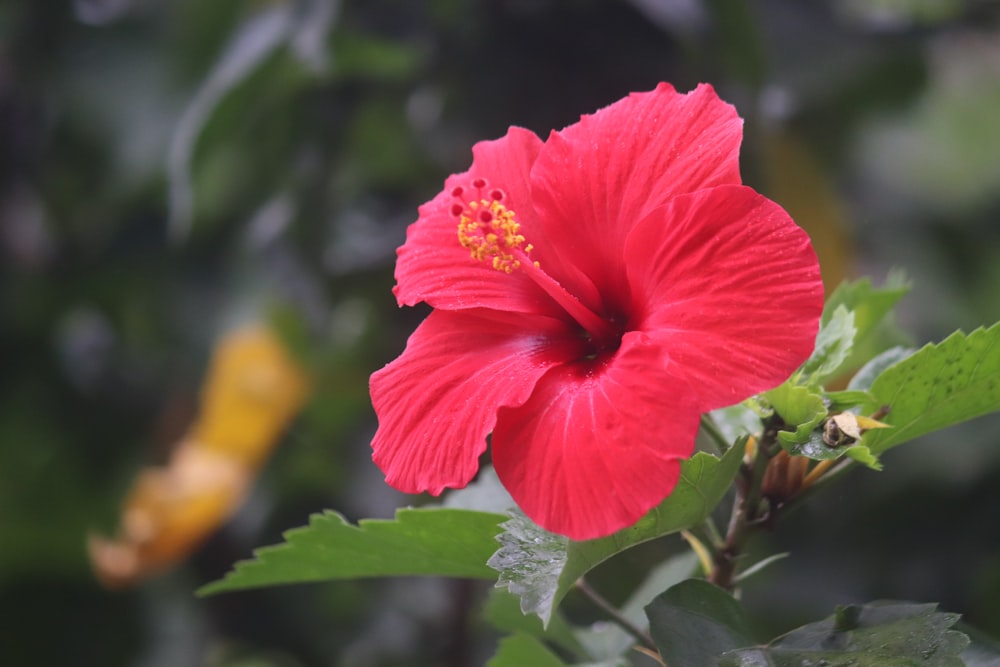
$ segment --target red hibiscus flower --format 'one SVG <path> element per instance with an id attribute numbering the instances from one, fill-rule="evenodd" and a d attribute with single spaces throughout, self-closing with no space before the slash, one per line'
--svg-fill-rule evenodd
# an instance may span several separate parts
<path id="1" fill-rule="evenodd" d="M 398 254 L 395 294 L 401 306 L 427 302 L 434 310 L 412 335 L 403 354 L 371 377 L 371 396 L 380 424 L 373 441 L 373 457 L 391 485 L 405 492 L 439 492 L 466 485 L 474 476 L 489 436 L 497 475 L 524 512 L 542 527 L 578 540 L 600 537 L 632 524 L 671 493 L 679 477 L 680 461 L 692 453 L 701 413 L 739 401 L 781 383 L 808 357 L 814 345 L 823 299 L 818 263 L 808 237 L 779 206 L 741 184 L 737 161 L 743 121 L 706 84 L 683 96 L 663 83 L 652 92 L 633 94 L 542 140 L 527 130 L 512 127 L 502 139 L 475 144 L 470 170 L 447 178 L 444 191 L 422 207 Z"/>

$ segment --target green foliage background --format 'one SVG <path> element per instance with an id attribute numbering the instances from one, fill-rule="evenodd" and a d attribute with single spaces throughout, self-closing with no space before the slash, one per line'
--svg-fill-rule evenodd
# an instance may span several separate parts
<path id="1" fill-rule="evenodd" d="M 495 639 L 480 618 L 484 584 L 409 578 L 254 591 L 198 600 L 191 592 L 322 508 L 334 508 L 349 519 L 392 517 L 395 507 L 414 502 L 385 487 L 367 452 L 375 421 L 367 400 L 367 374 L 395 356 L 425 310 L 398 311 L 391 296 L 393 252 L 421 203 L 436 193 L 445 175 L 466 168 L 471 144 L 521 124 L 543 135 L 623 96 L 667 79 L 683 90 L 707 80 L 746 117 L 745 179 L 786 207 L 814 236 L 830 288 L 847 275 L 871 274 L 879 285 L 892 266 L 905 267 L 915 287 L 899 306 L 898 321 L 918 344 L 1000 319 L 1000 10 L 990 2 L 735 0 L 367 0 L 6 0 L 0 4 L 0 665 L 480 665 L 494 653 Z M 826 616 L 834 604 L 888 598 L 933 601 L 1000 636 L 1000 435 L 996 416 L 942 432 L 885 457 L 883 473 L 860 470 L 789 520 L 762 550 L 792 552 L 749 585 L 744 603 L 777 631 Z M 317 396 L 276 454 L 242 513 L 179 570 L 126 593 L 105 593 L 92 579 L 83 546 L 87 530 L 111 530 L 131 477 L 144 462 L 160 460 L 191 417 L 210 345 L 217 333 L 259 311 L 276 321 L 319 379 Z M 606 572 L 601 582 L 612 597 L 620 573 Z M 587 617 L 570 595 L 566 613 Z M 643 549 L 626 557 L 643 564 Z"/>

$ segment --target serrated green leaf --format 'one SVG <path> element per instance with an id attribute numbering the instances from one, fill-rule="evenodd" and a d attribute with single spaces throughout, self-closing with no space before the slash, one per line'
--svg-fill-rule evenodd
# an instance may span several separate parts
<path id="1" fill-rule="evenodd" d="M 894 270 L 888 274 L 885 286 L 881 288 L 873 288 L 870 278 L 864 278 L 854 281 L 841 283 L 827 299 L 822 317 L 823 324 L 830 321 L 836 309 L 843 306 L 857 314 L 855 323 L 858 328 L 859 335 L 865 335 L 876 327 L 891 310 L 896 303 L 911 289 L 908 280 L 902 271 Z"/>
<path id="2" fill-rule="evenodd" d="M 502 526 L 504 531 L 497 538 L 502 545 L 489 561 L 489 565 L 500 573 L 497 586 L 506 586 L 521 599 L 521 608 L 524 613 L 536 613 L 547 625 L 553 611 L 579 577 L 616 554 L 640 543 L 696 525 L 708 515 L 726 492 L 742 460 L 745 440 L 741 440 L 720 458 L 701 452 L 682 463 L 680 481 L 671 495 L 634 525 L 605 538 L 578 542 L 545 531 L 522 515 L 516 514 Z"/>
<path id="3" fill-rule="evenodd" d="M 912 355 L 917 349 L 898 346 L 886 350 L 869 361 L 853 376 L 848 385 L 848 390 L 861 390 L 868 391 L 878 376 L 887 369 Z"/>
<path id="4" fill-rule="evenodd" d="M 958 331 L 940 343 L 927 345 L 914 354 L 884 370 L 873 383 L 870 392 L 873 398 L 863 406 L 862 413 L 871 414 L 885 406 L 890 408 L 888 415 L 881 420 L 894 428 L 870 430 L 863 435 L 861 442 L 877 455 L 891 448 L 929 432 L 1000 410 L 1000 322 L 987 329 L 980 328 L 968 335 Z"/>
<path id="5" fill-rule="evenodd" d="M 843 305 L 838 305 L 829 318 L 824 317 L 816 339 L 815 348 L 809 359 L 802 365 L 801 373 L 814 382 L 819 382 L 836 374 L 850 354 L 857 332 L 854 312 Z"/>
<path id="6" fill-rule="evenodd" d="M 779 442 L 788 450 L 795 445 L 807 442 L 815 428 L 821 423 L 828 413 L 822 394 L 807 387 L 796 385 L 787 382 L 764 394 L 780 417 L 792 430 L 783 430 L 778 433 Z"/>
<path id="7" fill-rule="evenodd" d="M 728 593 L 707 581 L 690 579 L 672 587 L 654 599 L 646 609 L 650 625 L 650 633 L 666 664 L 690 667 L 715 667 L 720 654 L 754 644 L 748 621 L 740 604 Z"/>
<path id="8" fill-rule="evenodd" d="M 519 633 L 505 638 L 500 641 L 497 652 L 491 660 L 487 663 L 487 667 L 566 667 L 566 663 L 553 653 L 541 642 L 535 638 L 528 635 Z"/>
<path id="9" fill-rule="evenodd" d="M 804 665 L 850 665 L 854 667 L 965 667 L 960 655 L 970 641 L 964 634 L 950 629 L 958 619 L 958 615 L 936 611 L 936 604 L 924 604 L 876 602 L 866 605 L 840 608 L 837 613 L 821 622 L 806 625 L 785 635 L 766 647 L 746 648 L 728 652 L 718 663 L 719 667 L 800 667 Z"/>
<path id="10" fill-rule="evenodd" d="M 838 371 L 847 371 L 857 367 L 890 347 L 909 344 L 909 338 L 897 328 L 892 317 L 892 308 L 911 288 L 903 272 L 894 271 L 889 274 L 884 287 L 874 288 L 868 278 L 841 284 L 828 299 L 824 308 L 823 323 L 827 322 L 837 308 L 843 306 L 854 313 L 854 323 L 856 330 L 851 352 Z"/>
<path id="11" fill-rule="evenodd" d="M 970 645 L 962 652 L 961 657 L 967 667 L 1000 667 L 1000 643 L 977 629 L 961 622 L 954 627 L 970 638 Z"/>
<path id="12" fill-rule="evenodd" d="M 310 525 L 286 531 L 284 544 L 256 549 L 254 560 L 239 562 L 224 578 L 198 589 L 200 595 L 273 585 L 386 576 L 430 575 L 490 579 L 497 575 L 485 564 L 495 550 L 495 537 L 505 516 L 489 513 L 448 509 L 400 509 L 393 520 L 363 520 L 356 526 L 350 524 L 338 513 L 330 511 L 310 516 Z"/>
<path id="13" fill-rule="evenodd" d="M 845 453 L 846 456 L 874 470 L 881 470 L 883 466 L 877 456 L 876 457 L 867 446 L 861 444 L 857 444 L 846 448 Z"/>
<path id="14" fill-rule="evenodd" d="M 506 633 L 517 633 L 548 641 L 581 659 L 597 657 L 587 651 L 574 633 L 574 629 L 557 610 L 548 627 L 544 629 L 540 618 L 535 615 L 525 615 L 520 608 L 520 600 L 506 589 L 494 588 L 490 592 L 483 610 L 484 618 L 494 627 Z"/>

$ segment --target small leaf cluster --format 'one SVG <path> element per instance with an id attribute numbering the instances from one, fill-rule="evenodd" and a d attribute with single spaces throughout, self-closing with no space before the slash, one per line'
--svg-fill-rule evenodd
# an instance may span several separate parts
<path id="1" fill-rule="evenodd" d="M 868 667 L 960 667 L 971 663 L 963 660 L 962 654 L 970 645 L 970 637 L 953 629 L 959 615 L 937 611 L 936 605 L 880 601 L 868 604 L 839 607 L 830 617 L 801 627 L 763 644 L 756 644 L 751 622 L 739 603 L 728 593 L 704 581 L 687 580 L 672 587 L 657 597 L 647 608 L 652 636 L 666 664 L 696 667 L 802 667 L 809 665 Z"/>
<path id="2" fill-rule="evenodd" d="M 504 634 L 488 667 L 626 666 L 648 664 L 691 667 L 918 666 L 1000 665 L 1000 649 L 957 630 L 958 615 L 939 611 L 934 603 L 878 602 L 840 607 L 829 617 L 774 638 L 761 638 L 734 594 L 744 580 L 786 553 L 748 563 L 742 549 L 755 530 L 774 527 L 779 516 L 848 467 L 860 465 L 879 470 L 885 451 L 933 431 L 1000 409 L 1000 324 L 914 349 L 892 321 L 892 308 L 909 288 L 895 275 L 880 289 L 865 280 L 842 285 L 828 299 L 814 353 L 787 382 L 742 404 L 714 411 L 703 418 L 704 448 L 683 463 L 677 489 L 636 524 L 605 538 L 579 542 L 545 531 L 517 510 L 489 467 L 474 484 L 447 497 L 444 504 L 398 510 L 393 520 L 363 520 L 355 527 L 334 511 L 314 516 L 309 526 L 288 531 L 285 544 L 262 548 L 222 579 L 200 589 L 202 594 L 281 584 L 395 576 L 437 575 L 495 582 L 482 617 Z M 649 570 L 620 606 L 610 605 L 586 580 L 591 571 L 637 545 L 680 533 L 692 549 L 671 555 Z M 612 623 L 572 623 L 560 606 L 573 591 L 596 604 Z M 726 532 L 715 527 L 723 499 L 734 499 Z"/>

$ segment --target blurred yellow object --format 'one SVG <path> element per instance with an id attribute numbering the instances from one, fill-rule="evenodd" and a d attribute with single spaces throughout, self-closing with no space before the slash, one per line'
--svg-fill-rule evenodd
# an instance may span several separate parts
<path id="1" fill-rule="evenodd" d="M 280 433 L 299 410 L 305 400 L 306 384 L 303 375 L 274 334 L 261 327 L 235 331 L 221 342 L 213 359 L 210 373 L 202 392 L 201 415 L 192 430 L 192 437 L 205 448 L 227 456 L 248 466 L 257 467 L 269 453 Z"/>
<path id="2" fill-rule="evenodd" d="M 768 182 L 767 194 L 782 205 L 793 218 L 810 236 L 819 259 L 827 295 L 854 272 L 854 247 L 847 213 L 836 189 L 820 164 L 803 143 L 788 130 L 776 129 L 766 135 L 762 150 Z"/>
<path id="3" fill-rule="evenodd" d="M 87 543 L 97 578 L 108 588 L 122 588 L 173 566 L 185 557 L 240 507 L 263 462 L 304 403 L 308 390 L 305 376 L 273 333 L 259 325 L 233 331 L 218 343 L 202 393 L 199 418 L 174 451 L 166 467 L 151 467 L 141 471 L 125 502 L 119 533 L 113 540 L 91 534 Z"/>

